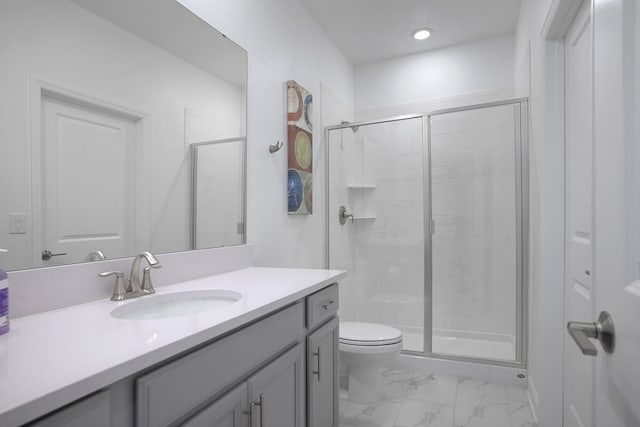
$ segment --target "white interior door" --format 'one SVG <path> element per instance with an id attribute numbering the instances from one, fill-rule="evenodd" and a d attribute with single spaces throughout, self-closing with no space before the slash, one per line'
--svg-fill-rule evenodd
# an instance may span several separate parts
<path id="1" fill-rule="evenodd" d="M 594 318 L 593 308 L 592 263 L 592 177 L 593 155 L 592 110 L 593 105 L 592 86 L 592 25 L 590 1 L 585 0 L 565 38 L 565 170 L 565 228 L 566 232 L 565 253 L 565 322 L 572 321 L 590 322 Z M 592 427 L 593 358 L 584 356 L 567 332 L 565 336 L 564 367 L 564 427 Z"/>
<path id="2" fill-rule="evenodd" d="M 594 42 L 594 189 L 594 257 L 595 313 L 605 310 L 611 314 L 615 329 L 615 348 L 611 354 L 600 351 L 595 359 L 594 396 L 594 426 L 605 427 L 640 426 L 640 290 L 640 214 L 640 58 L 640 8 L 637 0 L 595 1 L 594 10 L 595 37 Z"/>
<path id="3" fill-rule="evenodd" d="M 134 234 L 135 148 L 136 140 L 135 123 L 131 120 L 113 113 L 45 96 L 42 100 L 42 198 L 41 245 L 36 245 L 36 257 L 41 258 L 42 251 L 47 250 L 55 254 L 63 254 L 41 261 L 43 266 L 65 263 L 82 262 L 89 253 L 96 250 L 102 251 L 107 258 L 116 258 L 134 254 Z"/>
<path id="4" fill-rule="evenodd" d="M 594 322 L 599 313 L 606 311 L 611 315 L 614 327 L 614 345 L 608 349 L 593 340 L 592 356 L 582 355 L 577 346 L 567 335 L 565 349 L 564 426 L 623 427 L 640 426 L 640 370 L 637 363 L 640 352 L 640 186 L 640 123 L 640 58 L 640 11 L 635 0 L 590 1 L 579 13 L 566 39 L 567 201 L 567 277 L 565 297 L 565 319 L 571 321 Z M 581 30 L 585 41 L 591 40 L 592 47 L 581 49 L 576 37 Z M 588 218 L 588 231 L 579 225 Z M 593 83 L 578 85 L 588 77 Z M 587 268 L 591 274 L 584 276 L 582 270 Z"/>

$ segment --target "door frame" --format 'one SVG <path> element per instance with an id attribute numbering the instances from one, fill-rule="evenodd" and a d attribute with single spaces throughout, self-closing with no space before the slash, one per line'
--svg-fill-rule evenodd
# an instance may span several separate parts
<path id="1" fill-rule="evenodd" d="M 561 119 L 549 124 L 549 135 L 552 135 L 554 140 L 562 144 L 564 153 L 566 144 L 565 135 L 566 130 L 564 114 L 566 110 L 565 93 L 565 61 L 564 40 L 572 24 L 582 5 L 585 0 L 552 0 L 547 11 L 541 33 L 542 43 L 553 43 L 554 54 L 548 58 L 549 63 L 543 72 L 545 78 L 557 83 L 553 86 L 545 88 L 544 96 L 549 99 L 546 104 L 553 103 L 556 108 L 556 113 L 560 115 Z M 561 349 L 563 362 L 558 377 L 553 381 L 554 386 L 559 387 L 561 400 L 558 407 L 547 409 L 545 413 L 557 415 L 556 421 L 562 423 L 564 419 L 564 367 L 565 337 L 566 329 L 564 324 L 565 314 L 565 291 L 566 263 L 564 259 L 564 243 L 566 236 L 566 225 L 565 221 L 566 209 L 564 202 L 566 198 L 566 193 L 563 187 L 562 220 L 563 259 L 561 267 L 553 268 L 553 275 L 562 281 L 561 295 L 557 295 L 562 301 L 561 319 L 551 319 L 553 321 L 544 325 L 562 331 L 561 335 L 553 335 L 559 341 L 547 345 L 558 345 Z M 534 414 L 539 411 L 539 397 L 537 388 L 529 375 L 528 384 L 531 396 L 532 409 Z M 561 168 L 562 176 L 566 174 L 565 160 L 563 156 Z M 561 321 L 556 324 L 557 320 Z"/>
<path id="2" fill-rule="evenodd" d="M 36 76 L 30 76 L 28 127 L 30 145 L 29 149 L 30 157 L 26 174 L 27 182 L 31 190 L 31 203 L 28 224 L 32 234 L 31 239 L 27 239 L 28 251 L 31 255 L 31 261 L 33 266 L 41 266 L 40 251 L 43 236 L 42 195 L 43 191 L 42 178 L 42 115 L 43 97 L 46 96 L 69 102 L 93 109 L 101 110 L 134 121 L 136 142 L 135 155 L 136 160 L 134 198 L 134 228 L 133 245 L 137 251 L 150 246 L 151 225 L 149 221 L 151 210 L 151 193 L 143 190 L 150 188 L 151 181 L 148 173 L 151 169 L 151 161 L 150 136 L 148 130 L 150 118 L 148 114 L 118 104 L 107 100 L 71 89 Z"/>
<path id="3" fill-rule="evenodd" d="M 595 311 L 596 284 L 595 277 L 595 237 L 594 216 L 596 199 L 594 194 L 595 164 L 595 124 L 594 57 L 594 2 L 590 0 L 582 0 L 575 14 L 569 22 L 569 27 L 564 37 L 565 66 L 564 71 L 565 84 L 564 145 L 565 149 L 564 166 L 565 223 L 564 228 L 564 269 L 563 326 L 572 321 L 591 321 L 597 318 Z M 580 251 L 581 243 L 576 243 L 574 223 L 575 207 L 571 205 L 571 200 L 581 186 L 571 182 L 578 163 L 569 156 L 576 153 L 576 140 L 571 134 L 576 128 L 576 122 L 569 128 L 571 112 L 580 109 L 575 100 L 570 105 L 567 101 L 568 93 L 572 88 L 571 83 L 586 67 L 592 79 L 587 83 L 590 88 L 590 104 L 587 109 L 591 119 L 589 126 L 577 124 L 578 127 L 590 127 L 590 138 L 579 143 L 580 147 L 590 154 L 588 193 L 590 198 L 590 213 L 588 254 L 589 264 L 579 264 L 575 257 Z M 563 341 L 562 374 L 563 383 L 562 392 L 562 422 L 571 425 L 576 424 L 595 425 L 595 414 L 594 395 L 595 389 L 594 358 L 580 354 L 575 358 L 579 351 L 568 332 L 563 328 L 565 332 Z M 589 64 L 578 69 L 570 61 L 570 56 L 577 42 L 584 40 L 589 43 Z M 571 280 L 588 286 L 588 297 L 583 291 L 577 290 Z M 589 401 L 589 410 L 580 407 L 580 397 L 587 397 Z M 582 310 L 588 310 L 589 313 L 575 313 L 570 307 L 583 304 Z M 587 269 L 582 277 L 573 270 L 577 265 Z M 590 369 L 580 369 L 571 365 L 585 363 Z M 573 381 L 589 381 L 580 385 L 576 388 Z M 580 379 L 574 377 L 578 371 Z"/>

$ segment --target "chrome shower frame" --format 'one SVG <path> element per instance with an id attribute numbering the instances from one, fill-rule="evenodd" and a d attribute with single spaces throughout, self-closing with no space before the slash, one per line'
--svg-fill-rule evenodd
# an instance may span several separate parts
<path id="1" fill-rule="evenodd" d="M 353 122 L 324 127 L 325 150 L 326 244 L 326 266 L 330 269 L 330 223 L 337 218 L 330 211 L 329 191 L 330 187 L 330 154 L 329 139 L 330 131 L 346 129 L 353 131 L 363 126 L 421 118 L 423 126 L 423 179 L 424 201 L 424 240 L 425 248 L 424 271 L 424 344 L 422 352 L 403 350 L 403 354 L 436 359 L 484 364 L 524 369 L 527 365 L 528 331 L 528 304 L 529 214 L 529 170 L 528 143 L 529 117 L 528 98 L 518 98 L 508 100 L 437 110 L 421 114 L 402 115 L 384 119 Z M 516 314 L 515 361 L 438 354 L 432 351 L 432 306 L 433 302 L 432 251 L 432 212 L 431 189 L 431 138 L 430 125 L 432 117 L 445 114 L 506 105 L 514 105 L 516 212 Z"/>

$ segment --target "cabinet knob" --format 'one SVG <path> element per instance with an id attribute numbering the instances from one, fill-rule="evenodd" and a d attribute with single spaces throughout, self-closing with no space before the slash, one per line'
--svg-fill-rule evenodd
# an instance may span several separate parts
<path id="1" fill-rule="evenodd" d="M 329 310 L 329 308 L 333 306 L 336 302 L 337 301 L 333 300 L 322 305 L 323 309 L 325 310 Z"/>

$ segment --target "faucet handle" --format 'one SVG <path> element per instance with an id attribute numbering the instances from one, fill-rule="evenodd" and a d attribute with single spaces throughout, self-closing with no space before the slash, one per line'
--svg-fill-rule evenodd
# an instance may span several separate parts
<path id="1" fill-rule="evenodd" d="M 144 292 L 150 294 L 155 293 L 155 289 L 153 287 L 151 279 L 151 269 L 157 269 L 163 267 L 159 264 L 153 264 L 143 268 L 143 279 L 141 289 Z"/>
<path id="2" fill-rule="evenodd" d="M 104 272 L 98 274 L 99 277 L 108 277 L 114 275 L 116 276 L 114 290 L 111 299 L 113 301 L 120 301 L 125 299 L 126 289 L 124 279 L 124 274 L 119 271 L 110 271 Z"/>

